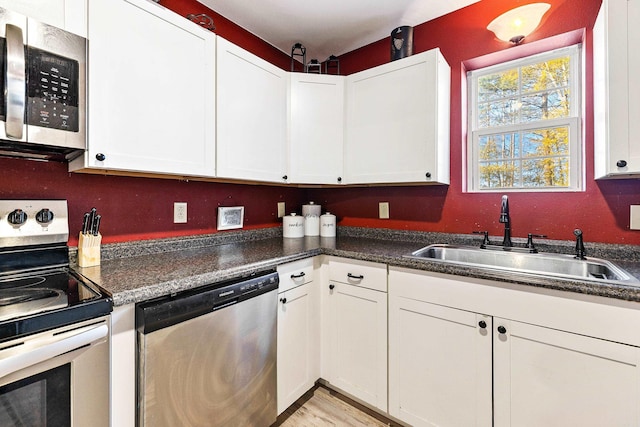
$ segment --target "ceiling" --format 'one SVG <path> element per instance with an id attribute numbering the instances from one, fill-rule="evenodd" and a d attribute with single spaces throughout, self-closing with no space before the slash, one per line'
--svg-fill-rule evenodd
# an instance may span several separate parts
<path id="1" fill-rule="evenodd" d="M 316 59 L 323 61 L 331 55 L 340 55 L 389 36 L 394 28 L 404 25 L 415 26 L 469 5 L 480 0 L 322 0 L 318 1 L 288 0 L 231 1 L 227 0 L 197 0 L 201 3 L 276 47 L 289 55 L 293 44 L 299 42 L 305 46 L 307 60 Z"/>

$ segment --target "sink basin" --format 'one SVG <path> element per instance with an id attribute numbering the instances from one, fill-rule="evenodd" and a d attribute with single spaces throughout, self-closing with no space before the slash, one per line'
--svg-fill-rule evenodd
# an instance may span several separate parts
<path id="1" fill-rule="evenodd" d="M 413 258 L 440 261 L 461 265 L 472 266 L 545 276 L 571 278 L 585 280 L 621 281 L 634 283 L 639 282 L 632 275 L 610 262 L 602 259 L 590 258 L 583 260 L 576 259 L 571 255 L 547 253 L 534 253 L 488 249 L 482 249 L 477 247 L 440 244 L 427 246 L 412 253 L 408 257 Z"/>

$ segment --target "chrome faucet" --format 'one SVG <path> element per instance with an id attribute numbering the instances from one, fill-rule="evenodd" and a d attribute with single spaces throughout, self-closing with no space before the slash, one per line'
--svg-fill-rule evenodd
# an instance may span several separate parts
<path id="1" fill-rule="evenodd" d="M 503 194 L 501 204 L 501 210 L 499 222 L 504 224 L 504 236 L 502 246 L 505 247 L 512 247 L 511 235 L 510 220 L 509 211 L 508 196 Z"/>

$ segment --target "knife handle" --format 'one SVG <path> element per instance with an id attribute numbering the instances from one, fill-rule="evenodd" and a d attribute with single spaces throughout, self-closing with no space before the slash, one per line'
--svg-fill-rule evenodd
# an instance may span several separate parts
<path id="1" fill-rule="evenodd" d="M 82 226 L 82 234 L 87 234 L 89 227 L 89 219 L 90 215 L 88 212 L 84 214 Z"/>
<path id="2" fill-rule="evenodd" d="M 92 225 L 92 233 L 95 237 L 96 236 L 98 235 L 101 219 L 101 214 L 100 216 L 99 214 L 95 216 L 94 221 Z"/>

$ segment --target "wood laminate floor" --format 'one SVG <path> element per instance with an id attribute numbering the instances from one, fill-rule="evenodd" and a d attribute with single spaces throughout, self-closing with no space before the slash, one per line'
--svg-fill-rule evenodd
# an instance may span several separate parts
<path id="1" fill-rule="evenodd" d="M 275 424 L 281 427 L 327 427 L 331 426 L 350 427 L 373 427 L 388 426 L 393 424 L 384 422 L 364 412 L 333 395 L 330 391 L 323 387 L 319 387 L 313 391 L 313 395 L 300 406 L 295 405 L 286 411 L 285 410 L 286 418 Z"/>

